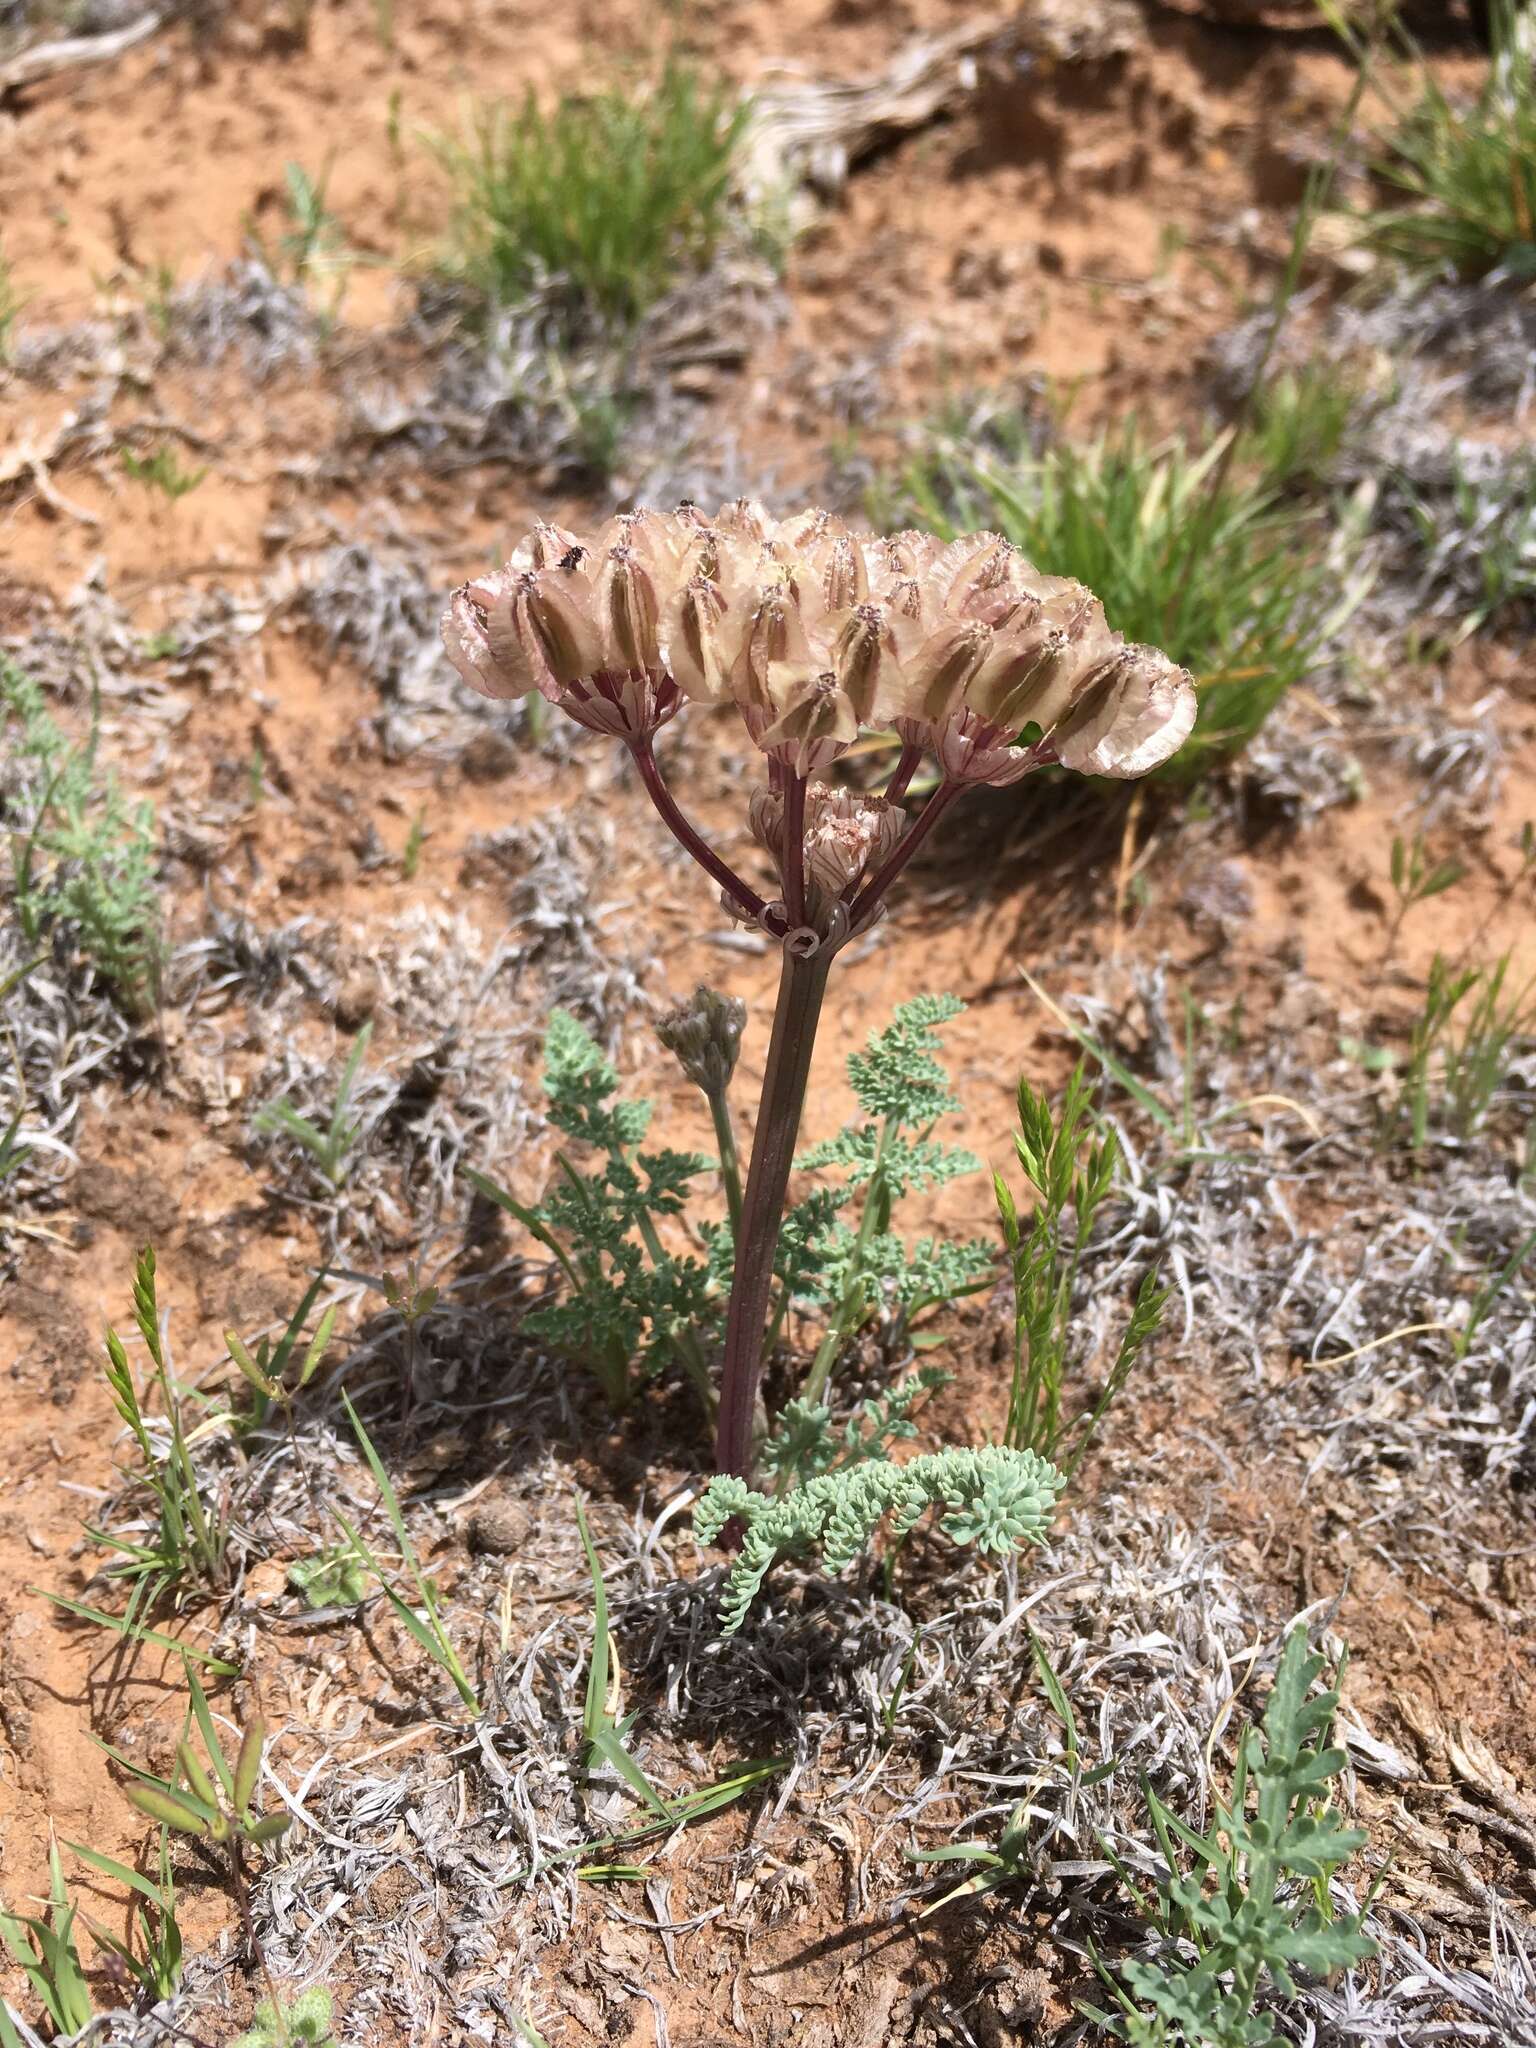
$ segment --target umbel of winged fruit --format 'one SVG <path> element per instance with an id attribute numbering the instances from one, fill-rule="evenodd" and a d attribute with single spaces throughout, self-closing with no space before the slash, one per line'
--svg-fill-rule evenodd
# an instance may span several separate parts
<path id="1" fill-rule="evenodd" d="M 492 698 L 517 698 L 537 691 L 586 727 L 647 751 L 653 734 L 687 702 L 734 705 L 773 778 L 821 776 L 865 732 L 897 731 L 908 747 L 933 753 L 946 783 L 1007 783 L 1048 762 L 1106 777 L 1140 777 L 1176 753 L 1194 723 L 1194 693 L 1189 677 L 1157 650 L 1129 645 L 1109 629 L 1097 599 L 1079 584 L 1041 574 L 1006 540 L 983 532 L 945 544 L 922 532 L 862 537 L 819 510 L 777 520 L 751 501 L 736 501 L 710 519 L 695 507 L 620 515 L 588 538 L 540 523 L 500 569 L 456 590 L 442 622 L 447 653 L 465 682 Z M 1024 729 L 1039 733 L 1030 746 L 1017 744 Z"/>

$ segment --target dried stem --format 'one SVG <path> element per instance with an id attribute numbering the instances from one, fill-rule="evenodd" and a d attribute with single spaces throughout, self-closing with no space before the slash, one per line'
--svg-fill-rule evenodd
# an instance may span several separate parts
<path id="1" fill-rule="evenodd" d="M 784 949 L 780 984 L 749 1171 L 743 1199 L 725 1341 L 716 1452 L 716 1470 L 750 1477 L 753 1448 L 753 1423 L 764 1362 L 764 1340 L 777 1246 L 814 1044 L 834 947 L 824 946 L 809 959 Z"/>
<path id="2" fill-rule="evenodd" d="M 695 860 L 736 902 L 747 917 L 758 921 L 766 907 L 764 900 L 713 851 L 683 814 L 665 783 L 655 758 L 650 739 L 646 737 L 626 742 L 646 790 L 659 814 L 678 841 Z"/>
<path id="3" fill-rule="evenodd" d="M 256 1930 L 243 1866 L 241 1838 L 236 1831 L 230 1836 L 228 1844 L 230 1876 L 248 1959 L 259 1970 L 272 2008 L 280 2040 L 286 2044 L 290 2038 L 278 1989 Z"/>

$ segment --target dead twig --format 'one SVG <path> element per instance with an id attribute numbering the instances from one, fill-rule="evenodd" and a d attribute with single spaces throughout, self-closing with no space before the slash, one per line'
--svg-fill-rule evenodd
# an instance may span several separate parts
<path id="1" fill-rule="evenodd" d="M 160 11 L 152 10 L 120 30 L 100 35 L 67 38 L 31 46 L 0 66 L 0 97 L 63 72 L 88 65 L 111 61 L 157 32 L 164 18 Z"/>

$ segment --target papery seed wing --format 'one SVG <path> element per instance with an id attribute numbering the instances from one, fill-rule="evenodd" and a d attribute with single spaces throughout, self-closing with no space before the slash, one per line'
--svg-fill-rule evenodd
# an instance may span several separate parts
<path id="1" fill-rule="evenodd" d="M 1144 775 L 1174 756 L 1194 726 L 1197 706 L 1192 678 L 1157 650 L 1134 646 L 1125 648 L 1094 678 L 1052 737 L 1061 764 L 1080 772 L 1127 779 Z"/>

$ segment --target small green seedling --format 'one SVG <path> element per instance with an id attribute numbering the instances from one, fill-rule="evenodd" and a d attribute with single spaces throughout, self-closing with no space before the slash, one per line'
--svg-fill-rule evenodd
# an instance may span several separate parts
<path id="1" fill-rule="evenodd" d="M 252 1128 L 264 1136 L 284 1135 L 294 1141 L 309 1155 L 332 1188 L 339 1188 L 346 1176 L 348 1156 L 364 1128 L 364 1118 L 348 1118 L 350 1100 L 373 1029 L 371 1021 L 363 1026 L 354 1041 L 339 1083 L 332 1113 L 324 1128 L 295 1110 L 288 1097 L 280 1097 L 256 1112 Z"/>
<path id="2" fill-rule="evenodd" d="M 150 453 L 142 456 L 131 450 L 123 450 L 121 457 L 123 469 L 130 478 L 148 488 L 158 491 L 174 502 L 194 491 L 209 473 L 206 466 L 193 469 L 183 467 L 174 449 L 168 444 L 161 444 Z"/>
<path id="3" fill-rule="evenodd" d="M 1127 1888 L 1164 1942 L 1156 1961 L 1127 1960 L 1118 1980 L 1094 1958 L 1120 2009 L 1117 2017 L 1084 2006 L 1083 2011 L 1138 2048 L 1180 2040 L 1207 2048 L 1265 2048 L 1280 2038 L 1256 2004 L 1268 1985 L 1285 1998 L 1296 1997 L 1298 1973 L 1321 1977 L 1376 1955 L 1378 1945 L 1361 1931 L 1362 1915 L 1337 1914 L 1330 1893 L 1330 1879 L 1368 1840 L 1363 1831 L 1346 1827 L 1330 1801 L 1331 1783 L 1348 1767 L 1346 1751 L 1327 1744 L 1340 1696 L 1336 1686 L 1309 1697 L 1324 1660 L 1309 1653 L 1305 1627 L 1296 1627 L 1286 1640 L 1260 1731 L 1249 1727 L 1240 1740 L 1231 1801 L 1218 1800 L 1207 1833 L 1196 1834 L 1143 1783 L 1143 1792 L 1166 1869 L 1150 1905 L 1105 1844 Z"/>
<path id="4" fill-rule="evenodd" d="M 322 333 L 330 331 L 339 315 L 347 289 L 348 273 L 365 259 L 348 245 L 344 231 L 327 200 L 332 165 L 328 160 L 318 179 L 292 161 L 284 167 L 283 205 L 289 224 L 270 247 L 253 219 L 244 222 L 246 239 L 251 252 L 274 280 L 301 289 L 330 280 L 332 290 L 317 312 Z"/>
<path id="5" fill-rule="evenodd" d="M 971 1862 L 978 1866 L 972 1876 L 928 1904 L 920 1917 L 926 1918 L 956 1898 L 979 1895 L 1030 1874 L 1029 1825 L 1031 1793 L 1015 1805 L 996 1843 L 974 1839 L 932 1850 L 908 1850 L 911 1861 L 932 1864 Z M 1065 1738 L 1065 1765 L 1073 1788 L 1094 1786 L 1111 1776 L 1117 1766 L 1112 1758 L 1086 1772 L 1082 1770 L 1079 1732 L 1075 1714 L 1067 1693 L 1038 1635 L 1028 1631 L 1037 1672 L 1051 1708 L 1062 1724 Z M 1046 1772 L 1042 1772 L 1035 1789 L 1045 1781 Z"/>
<path id="6" fill-rule="evenodd" d="M 478 1700 L 452 1642 L 438 1602 L 435 1585 L 423 1570 L 409 1535 L 393 1485 L 349 1397 L 343 1392 L 342 1403 L 379 1492 L 406 1573 L 416 1594 L 417 1607 L 408 1603 L 368 1544 L 338 1510 L 334 1514 L 354 1552 L 376 1576 L 394 1614 L 413 1639 L 450 1678 L 464 1705 L 478 1714 Z"/>
<path id="7" fill-rule="evenodd" d="M 418 873 L 423 849 L 427 834 L 424 810 L 418 810 L 413 817 L 408 831 L 401 858 L 401 873 L 404 880 L 413 881 Z"/>
<path id="8" fill-rule="evenodd" d="M 1412 909 L 1457 885 L 1466 876 L 1466 865 L 1454 856 L 1437 862 L 1430 858 L 1422 833 L 1416 833 L 1410 841 L 1394 835 L 1390 854 L 1389 875 L 1395 903 L 1382 952 L 1378 975 L 1392 956 L 1405 918 Z"/>
<path id="9" fill-rule="evenodd" d="M 323 1268 L 315 1277 L 275 1347 L 264 1334 L 252 1349 L 232 1330 L 225 1330 L 225 1341 L 232 1360 L 258 1396 L 258 1406 L 249 1421 L 259 1425 L 275 1405 L 281 1408 L 291 1423 L 293 1401 L 309 1385 L 323 1359 L 331 1337 L 337 1313 L 336 1304 L 326 1309 L 291 1378 L 289 1372 L 305 1322 L 329 1273 Z"/>
<path id="10" fill-rule="evenodd" d="M 593 1644 L 584 1704 L 583 1731 L 586 1760 L 599 1759 L 614 1769 L 633 1793 L 658 1816 L 671 1822 L 673 1811 L 660 1796 L 624 1743 L 632 1720 L 621 1716 L 622 1697 L 616 1655 L 609 1627 L 605 1585 L 579 1496 L 575 1503 L 578 1531 L 591 1578 L 593 1597 Z"/>
<path id="11" fill-rule="evenodd" d="M 322 1986 L 313 1986 L 290 2000 L 260 2002 L 256 2008 L 253 2026 L 231 2043 L 231 2048 L 295 2048 L 295 2044 L 304 2044 L 304 2048 L 335 2048 L 333 2030 L 333 2000 L 330 1992 Z"/>
<path id="12" fill-rule="evenodd" d="M 1436 1120 L 1463 1142 L 1474 1136 L 1486 1121 L 1518 1061 L 1536 1031 L 1536 976 L 1514 990 L 1507 987 L 1513 955 L 1505 954 L 1490 969 L 1457 969 L 1438 952 L 1432 962 L 1421 1009 L 1414 1019 L 1398 1097 L 1387 1120 L 1388 1132 L 1401 1123 L 1414 1151 L 1422 1153 Z M 1369 1068 L 1391 1067 L 1392 1055 L 1346 1046 Z"/>
<path id="13" fill-rule="evenodd" d="M 406 1387 L 408 1400 L 414 1397 L 416 1385 L 419 1327 L 439 1303 L 442 1291 L 435 1285 L 422 1282 L 420 1258 L 414 1258 L 407 1263 L 403 1276 L 387 1271 L 381 1276 L 380 1287 L 387 1304 L 403 1321 L 406 1333 Z"/>
<path id="14" fill-rule="evenodd" d="M 167 1591 L 190 1580 L 218 1590 L 224 1583 L 229 1527 L 224 1508 L 206 1503 L 191 1454 L 186 1399 L 173 1376 L 161 1334 L 154 1249 L 146 1246 L 137 1261 L 133 1290 L 134 1319 L 152 1364 L 147 1390 L 157 1394 L 169 1435 L 162 1446 L 159 1429 L 149 1422 L 125 1348 L 115 1330 L 108 1330 L 106 1376 L 118 1415 L 128 1427 L 143 1463 L 136 1477 L 154 1499 L 156 1511 L 153 1533 L 146 1541 L 91 1527 L 92 1538 L 119 1553 L 123 1561 L 112 1567 L 112 1575 L 135 1581 L 137 1604 L 151 1609 Z"/>
<path id="15" fill-rule="evenodd" d="M 74 741 L 53 718 L 40 686 L 0 655 L 0 736 L 13 786 L 7 796 L 3 829 L 9 848 L 9 903 L 29 947 L 43 941 L 55 955 L 66 937 L 110 986 L 124 1012 L 139 1018 L 151 1011 L 157 994 L 162 955 L 161 915 L 156 887 L 157 837 L 153 807 L 125 801 L 114 775 L 99 764 L 97 719 L 83 741 Z"/>
<path id="16" fill-rule="evenodd" d="M 740 1764 L 716 1783 L 677 1795 L 666 1803 L 666 1814 L 654 1814 L 629 1828 L 592 1839 L 540 1859 L 538 1863 L 521 1866 L 499 1880 L 499 1888 L 526 1881 L 540 1869 L 557 1868 L 602 1853 L 609 1859 L 601 1867 L 612 1871 L 617 1865 L 610 1852 L 633 1848 L 661 1834 L 670 1832 L 720 1811 L 755 1790 L 786 1768 L 788 1759 L 772 1758 Z"/>
<path id="17" fill-rule="evenodd" d="M 183 1939 L 177 1916 L 175 1881 L 169 1846 L 169 1831 L 161 1828 L 156 1875 L 152 1879 L 116 1859 L 72 1841 L 64 1845 L 91 1869 L 128 1889 L 137 1899 L 132 1925 L 137 1936 L 136 1947 L 91 1918 L 85 1922 L 98 1947 L 121 1963 L 148 1998 L 156 2003 L 175 1994 L 180 1982 L 183 1957 Z"/>
<path id="18" fill-rule="evenodd" d="M 1532 1229 L 1517 1246 L 1504 1265 L 1495 1272 L 1489 1273 L 1473 1299 L 1466 1323 L 1454 1338 L 1453 1348 L 1458 1359 L 1466 1358 L 1480 1327 L 1506 1289 L 1536 1253 L 1536 1229 Z"/>
<path id="19" fill-rule="evenodd" d="M 368 1577 L 366 1560 L 348 1543 L 323 1547 L 307 1558 L 295 1560 L 287 1567 L 286 1582 L 302 1595 L 310 1608 L 357 1607 L 366 1596 Z"/>
<path id="20" fill-rule="evenodd" d="M 1015 1806 L 995 1845 L 980 1839 L 964 1841 L 929 1850 L 907 1850 L 910 1861 L 925 1864 L 969 1863 L 978 1866 L 974 1873 L 925 1906 L 920 1918 L 926 1918 L 957 1898 L 978 1896 L 1029 1874 L 1028 1801 L 1021 1801 Z"/>
<path id="21" fill-rule="evenodd" d="M 94 2006 L 74 1935 L 77 1908 L 68 1900 L 57 1844 L 49 1844 L 50 1886 L 47 1917 L 0 1913 L 0 1937 L 58 2034 L 72 2037 L 88 2026 L 94 2017 Z M 7 2048 L 6 2029 L 19 2048 L 19 2041 L 0 2002 L 4 2028 L 0 2030 L 0 2048 Z"/>

